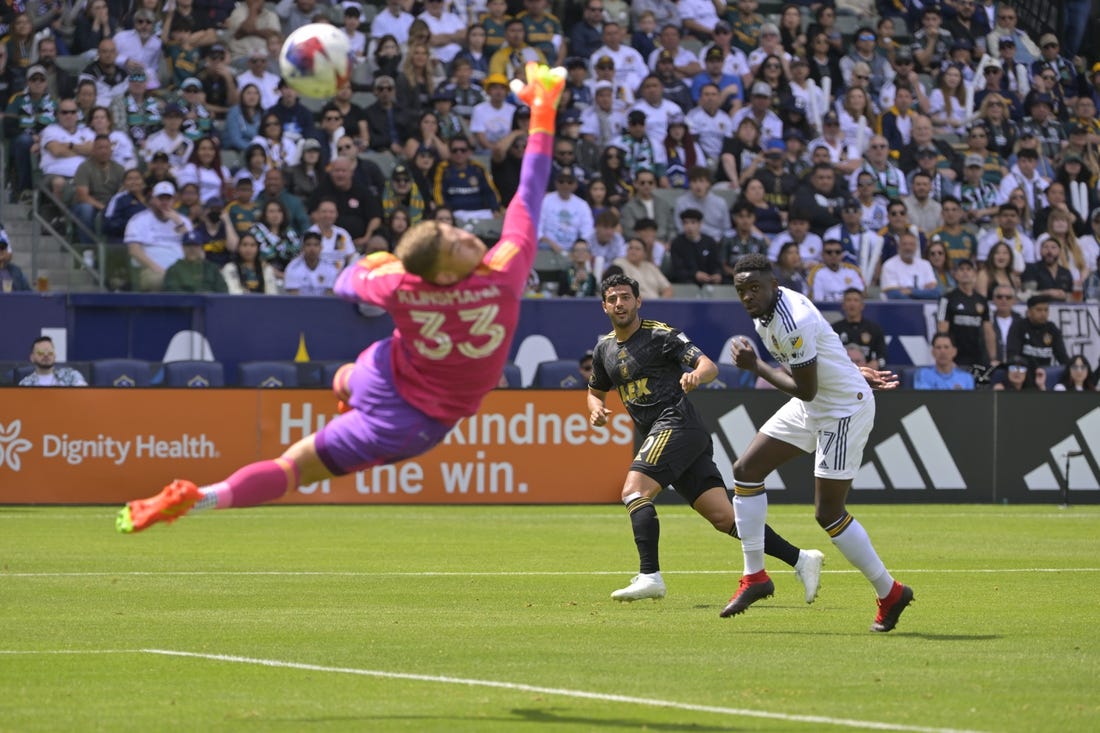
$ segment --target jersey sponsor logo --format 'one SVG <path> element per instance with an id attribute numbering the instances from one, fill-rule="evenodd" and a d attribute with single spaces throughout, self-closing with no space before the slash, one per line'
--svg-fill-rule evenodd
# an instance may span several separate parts
<path id="1" fill-rule="evenodd" d="M 922 406 L 900 419 L 902 430 L 877 444 L 872 451 L 883 473 L 878 472 L 875 461 L 864 462 L 853 482 L 852 489 L 882 490 L 887 488 L 909 490 L 915 489 L 954 490 L 965 490 L 967 486 L 928 408 Z"/>
<path id="2" fill-rule="evenodd" d="M 1071 431 L 1067 436 L 1050 446 L 1048 459 L 1023 476 L 1028 491 L 1055 491 L 1065 487 L 1074 490 L 1100 491 L 1100 482 L 1091 465 L 1100 465 L 1100 408 L 1096 408 L 1078 419 L 1075 424 L 1077 431 Z"/>
<path id="3" fill-rule="evenodd" d="M 648 381 L 648 376 L 622 385 L 618 388 L 618 392 L 623 402 L 636 402 L 641 398 L 652 394 L 647 385 Z"/>

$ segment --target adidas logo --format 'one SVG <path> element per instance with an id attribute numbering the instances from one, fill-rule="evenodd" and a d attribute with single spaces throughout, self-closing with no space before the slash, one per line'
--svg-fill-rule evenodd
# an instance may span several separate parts
<path id="1" fill-rule="evenodd" d="M 853 482 L 853 489 L 882 490 L 887 488 L 908 489 L 965 490 L 967 486 L 952 456 L 927 407 L 921 407 L 900 419 L 902 431 L 878 443 L 872 450 L 885 475 L 880 474 L 874 462 L 868 461 L 862 466 Z"/>
<path id="2" fill-rule="evenodd" d="M 724 446 L 718 433 L 712 433 L 713 457 L 716 465 L 722 475 L 732 480 L 733 473 L 732 462 L 746 450 L 757 433 L 757 429 L 747 411 L 742 405 L 719 417 L 717 423 L 721 432 L 733 453 L 732 458 Z M 765 480 L 768 491 L 783 490 L 785 486 L 778 472 L 773 471 Z"/>
<path id="3" fill-rule="evenodd" d="M 1073 490 L 1100 490 L 1100 483 L 1089 462 L 1090 453 L 1094 463 L 1100 464 L 1100 408 L 1096 408 L 1076 421 L 1076 433 L 1071 432 L 1068 436 L 1051 446 L 1049 450 L 1049 459 L 1024 475 L 1024 483 L 1029 491 L 1058 491 L 1071 480 Z"/>

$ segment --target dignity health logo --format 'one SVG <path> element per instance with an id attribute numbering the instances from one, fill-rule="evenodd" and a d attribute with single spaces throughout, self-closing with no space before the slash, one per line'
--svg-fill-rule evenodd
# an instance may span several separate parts
<path id="1" fill-rule="evenodd" d="M 21 454 L 26 452 L 32 448 L 32 444 L 29 440 L 19 437 L 21 432 L 21 420 L 15 419 L 6 428 L 0 423 L 0 467 L 7 466 L 13 471 L 21 471 Z"/>

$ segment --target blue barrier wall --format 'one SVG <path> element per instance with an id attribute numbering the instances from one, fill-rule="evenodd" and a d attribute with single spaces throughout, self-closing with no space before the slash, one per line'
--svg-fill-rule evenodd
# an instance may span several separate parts
<path id="1" fill-rule="evenodd" d="M 240 361 L 294 359 L 302 334 L 312 361 L 351 360 L 368 344 L 393 330 L 389 316 L 362 316 L 356 305 L 333 298 L 262 296 L 13 293 L 0 298 L 0 316 L 4 337 L 0 341 L 0 361 L 26 361 L 30 343 L 45 328 L 65 328 L 67 335 L 67 361 L 123 357 L 161 361 L 174 334 L 189 329 L 204 335 L 216 359 L 224 363 L 231 375 Z M 527 337 L 546 336 L 559 358 L 572 358 L 591 348 L 598 336 L 610 328 L 597 299 L 531 299 L 525 300 L 511 356 L 513 360 Z M 644 317 L 665 321 L 684 330 L 706 353 L 717 360 L 729 335 L 752 333 L 751 323 L 740 303 L 726 300 L 648 300 L 641 309 Z M 928 363 L 928 339 L 934 327 L 934 303 L 868 302 L 865 316 L 880 323 L 889 337 L 889 362 L 898 365 Z M 1100 330 L 1097 305 L 1055 307 L 1051 319 L 1063 328 L 1070 352 L 1084 351 L 1096 365 Z"/>

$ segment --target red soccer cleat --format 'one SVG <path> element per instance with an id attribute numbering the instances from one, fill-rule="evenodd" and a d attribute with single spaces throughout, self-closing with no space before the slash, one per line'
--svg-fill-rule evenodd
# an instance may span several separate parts
<path id="1" fill-rule="evenodd" d="M 188 512 L 203 496 L 197 487 L 192 482 L 184 480 L 175 480 L 154 497 L 128 502 L 120 511 L 116 519 L 116 529 L 122 533 L 132 533 L 141 531 L 158 522 L 171 523 Z"/>
<path id="2" fill-rule="evenodd" d="M 720 617 L 724 618 L 742 613 L 753 603 L 758 600 L 769 597 L 774 594 L 774 584 L 765 570 L 749 575 L 742 576 L 738 590 L 725 607 L 720 613 Z"/>
<path id="3" fill-rule="evenodd" d="M 886 597 L 877 600 L 878 612 L 870 630 L 874 632 L 889 632 L 895 628 L 902 612 L 914 599 L 913 589 L 896 581 Z"/>

